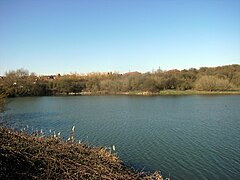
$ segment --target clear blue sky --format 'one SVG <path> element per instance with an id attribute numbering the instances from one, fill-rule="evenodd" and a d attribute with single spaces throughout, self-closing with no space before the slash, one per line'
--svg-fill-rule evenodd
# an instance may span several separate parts
<path id="1" fill-rule="evenodd" d="M 49 74 L 77 72 L 83 73 L 96 71 L 100 72 L 113 71 L 123 72 L 136 71 L 146 72 L 159 67 L 164 70 L 172 69 L 197 68 L 204 66 L 217 66 L 229 64 L 240 64 L 240 0 L 37 0 L 0 0 L 0 76 L 9 70 L 14 70 L 22 67 L 38 74 Z"/>

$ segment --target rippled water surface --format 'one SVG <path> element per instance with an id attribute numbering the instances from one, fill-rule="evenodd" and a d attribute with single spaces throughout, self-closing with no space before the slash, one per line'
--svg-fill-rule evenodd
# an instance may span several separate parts
<path id="1" fill-rule="evenodd" d="M 76 125 L 76 138 L 88 144 L 96 146 L 106 146 L 115 145 L 119 157 L 126 163 L 140 170 L 148 171 L 161 170 L 163 175 L 167 177 L 170 172 L 171 179 L 239 179 L 240 175 L 240 96 L 178 96 L 156 97 L 128 96 L 78 96 L 74 97 L 31 97 L 10 99 L 8 106 L 9 110 L 3 115 L 14 122 L 14 126 L 23 127 L 28 126 L 35 129 L 42 129 L 49 132 L 50 129 L 62 132 L 66 139 L 71 131 L 72 126 Z"/>

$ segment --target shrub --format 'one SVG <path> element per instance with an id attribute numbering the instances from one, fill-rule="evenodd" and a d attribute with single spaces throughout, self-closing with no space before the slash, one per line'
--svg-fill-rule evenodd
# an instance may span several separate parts
<path id="1" fill-rule="evenodd" d="M 230 90 L 232 86 L 231 86 L 230 82 L 226 79 L 222 79 L 214 76 L 210 76 L 206 75 L 201 77 L 195 82 L 195 88 L 196 90 L 207 91 L 223 91 Z"/>

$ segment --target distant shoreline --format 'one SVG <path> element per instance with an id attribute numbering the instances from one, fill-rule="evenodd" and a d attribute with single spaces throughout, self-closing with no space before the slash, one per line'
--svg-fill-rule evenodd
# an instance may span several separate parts
<path id="1" fill-rule="evenodd" d="M 98 95 L 121 95 L 132 96 L 130 95 L 137 96 L 159 96 L 178 95 L 216 95 L 240 95 L 240 90 L 226 91 L 205 91 L 187 90 L 184 91 L 180 90 L 163 90 L 158 93 L 148 92 L 133 91 L 127 92 L 100 92 L 102 91 L 96 92 L 89 92 L 73 93 L 68 94 L 68 96 L 81 95 L 85 96 Z"/>
<path id="2" fill-rule="evenodd" d="M 135 71 L 122 74 L 113 72 L 101 73 L 77 74 L 79 73 L 60 75 L 38 76 L 32 72 L 30 75 L 28 70 L 20 69 L 6 73 L 6 76 L 0 78 L 0 93 L 2 93 L 9 97 L 30 96 L 47 96 L 78 95 L 142 95 L 146 96 L 169 95 L 224 95 L 240 94 L 240 65 L 234 64 L 236 65 L 230 65 L 219 67 L 207 68 L 209 67 L 203 67 L 199 69 L 179 70 L 175 69 L 167 71 L 158 70 L 146 73 L 142 73 Z"/>
<path id="3" fill-rule="evenodd" d="M 61 93 L 52 95 L 48 95 L 30 96 L 21 96 L 9 97 L 7 98 L 24 97 L 51 97 L 70 96 L 182 96 L 201 95 L 211 96 L 224 95 L 240 95 L 240 90 L 224 91 L 205 91 L 187 90 L 163 90 L 158 93 L 148 92 L 147 91 L 143 92 L 139 91 L 121 92 L 105 92 L 101 91 L 95 92 L 86 92 L 86 91 L 78 93 L 71 93 L 65 94 L 67 93 Z"/>

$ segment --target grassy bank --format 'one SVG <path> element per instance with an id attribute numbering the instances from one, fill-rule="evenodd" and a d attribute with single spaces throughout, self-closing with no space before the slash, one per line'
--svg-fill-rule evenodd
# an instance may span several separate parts
<path id="1" fill-rule="evenodd" d="M 188 90 L 183 91 L 179 90 L 163 90 L 165 91 L 160 91 L 159 95 L 240 95 L 240 91 L 204 91 Z"/>
<path id="2" fill-rule="evenodd" d="M 240 95 L 240 90 L 234 91 L 205 91 L 187 90 L 163 90 L 157 93 L 147 92 L 136 91 L 124 92 L 100 92 L 102 91 L 96 92 L 83 92 L 75 95 L 77 95 L 114 95 L 131 95 L 148 96 L 160 96 L 177 95 Z M 72 93 L 71 95 L 73 95 Z"/>
<path id="3" fill-rule="evenodd" d="M 13 130 L 0 127 L 0 140 L 1 144 L 0 151 L 0 179 L 157 179 L 162 180 L 161 176 L 157 173 L 152 175 L 137 172 L 123 164 L 121 160 L 103 148 L 99 148 L 89 147 L 83 144 L 72 143 L 63 141 L 63 140 L 52 137 L 38 137 L 34 135 L 29 135 L 22 132 L 18 132 Z"/>

